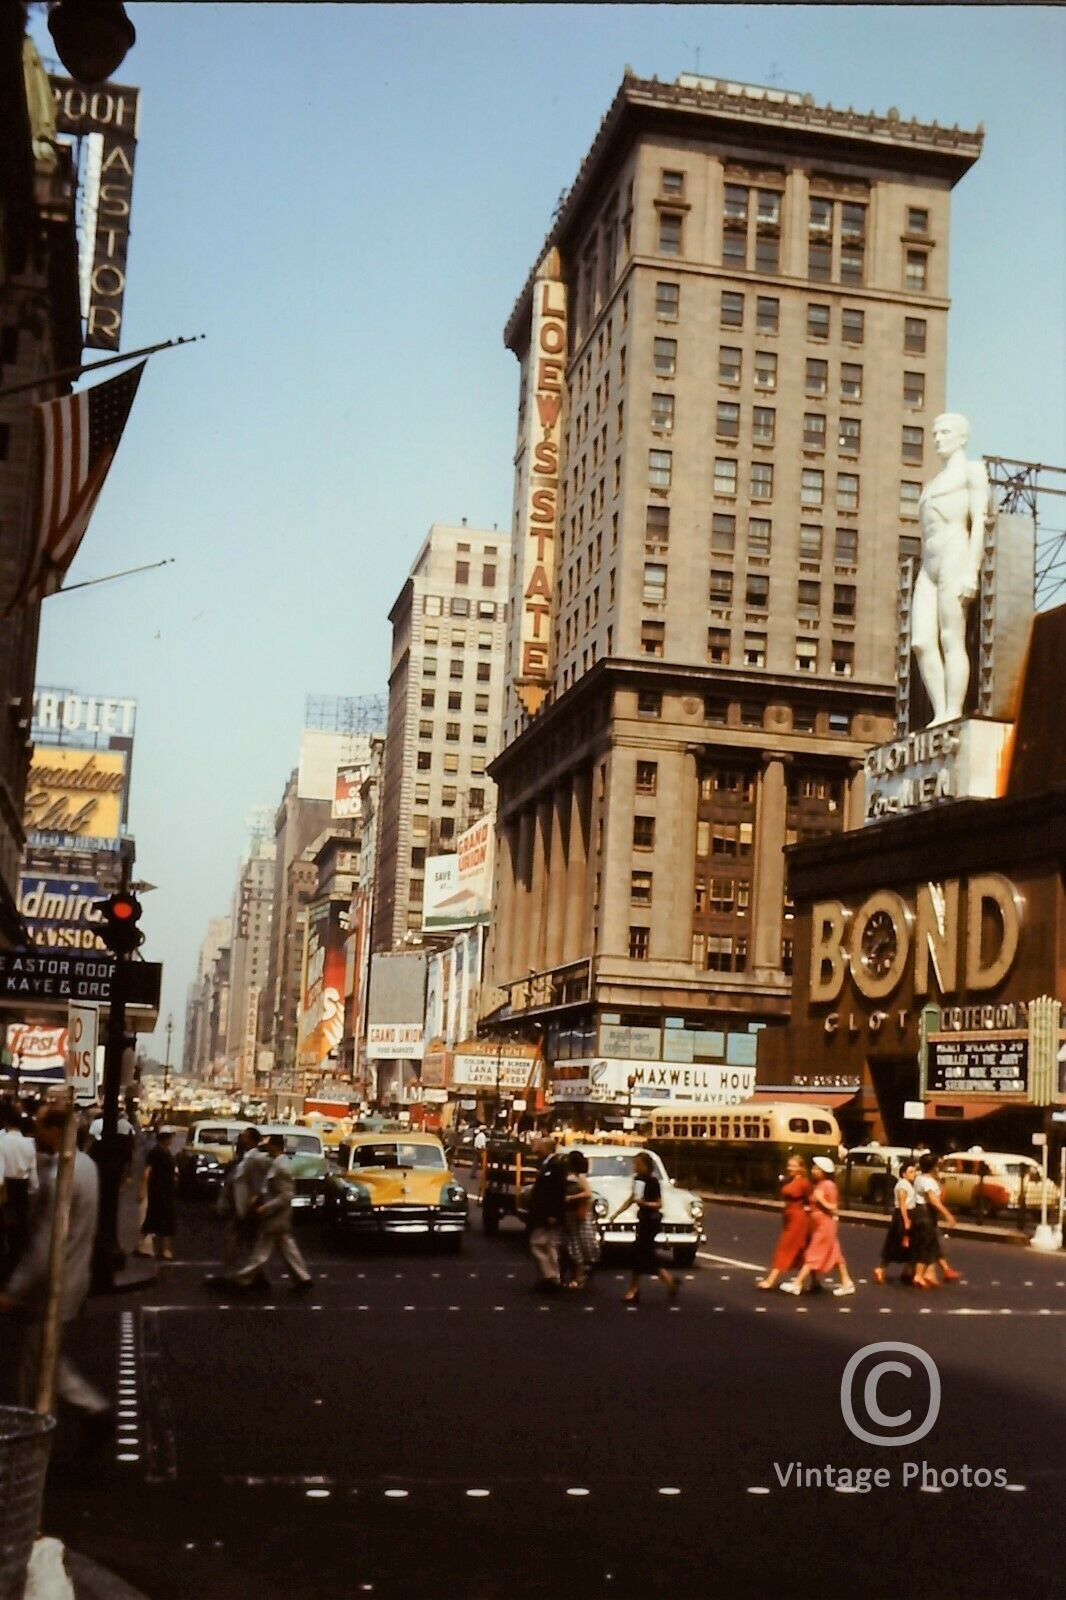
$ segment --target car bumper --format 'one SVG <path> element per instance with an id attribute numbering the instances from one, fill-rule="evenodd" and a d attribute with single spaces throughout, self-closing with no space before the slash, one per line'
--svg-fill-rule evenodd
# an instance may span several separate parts
<path id="1" fill-rule="evenodd" d="M 467 1227 L 467 1212 L 425 1207 L 362 1207 L 351 1206 L 338 1209 L 335 1213 L 337 1224 L 355 1234 L 371 1236 L 390 1235 L 435 1236 L 462 1234 Z"/>
<path id="2" fill-rule="evenodd" d="M 705 1235 L 693 1225 L 675 1224 L 662 1227 L 656 1237 L 656 1245 L 661 1248 L 693 1247 L 705 1242 Z M 606 1226 L 601 1230 L 602 1243 L 606 1246 L 632 1245 L 636 1239 L 636 1224 L 613 1223 Z"/>

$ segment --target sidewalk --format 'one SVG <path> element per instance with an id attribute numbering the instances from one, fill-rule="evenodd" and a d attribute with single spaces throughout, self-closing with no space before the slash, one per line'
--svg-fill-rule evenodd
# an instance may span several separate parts
<path id="1" fill-rule="evenodd" d="M 73 1583 L 76 1600 L 147 1600 L 142 1591 L 136 1590 L 119 1577 L 103 1568 L 88 1558 L 68 1549 L 64 1554 L 68 1572 Z"/>
<path id="2" fill-rule="evenodd" d="M 1029 1235 L 1020 1229 L 976 1223 L 956 1222 L 949 1231 L 952 1237 L 1016 1246 L 1029 1247 Z M 695 1191 L 706 1203 L 780 1213 L 781 1203 L 778 1199 L 702 1190 Z M 840 1221 L 884 1229 L 888 1221 L 888 1214 L 872 1210 L 840 1209 L 839 1213 Z"/>

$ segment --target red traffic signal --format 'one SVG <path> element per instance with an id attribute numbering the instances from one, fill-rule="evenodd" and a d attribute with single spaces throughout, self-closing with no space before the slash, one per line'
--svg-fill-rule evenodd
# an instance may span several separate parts
<path id="1" fill-rule="evenodd" d="M 98 902 L 96 908 L 103 924 L 100 935 L 108 949 L 117 954 L 131 954 L 143 943 L 144 935 L 137 926 L 142 912 L 141 904 L 134 894 L 124 891 L 118 891 L 102 902 Z"/>

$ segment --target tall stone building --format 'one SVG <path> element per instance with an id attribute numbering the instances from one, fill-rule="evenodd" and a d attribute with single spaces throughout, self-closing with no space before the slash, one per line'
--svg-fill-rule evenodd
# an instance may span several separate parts
<path id="1" fill-rule="evenodd" d="M 604 1058 L 624 1087 L 627 1059 L 754 1063 L 752 1031 L 788 1012 L 793 912 L 785 897 L 782 846 L 862 821 L 862 753 L 892 731 L 898 562 L 917 548 L 919 488 L 935 469 L 930 424 L 945 404 L 950 191 L 980 154 L 981 134 L 817 106 L 809 96 L 687 75 L 670 84 L 625 77 L 512 312 L 504 337 L 521 365 L 503 751 L 490 768 L 500 793 L 492 972 L 501 1024 L 540 1023 L 550 1060 Z"/>
<path id="2" fill-rule="evenodd" d="M 471 528 L 432 525 L 389 616 L 393 627 L 387 734 L 378 811 L 377 867 L 372 927 L 372 949 L 386 952 L 422 927 L 422 894 L 426 856 L 450 851 L 459 832 L 493 806 L 494 786 L 486 776 L 486 765 L 498 749 L 503 693 L 504 621 L 510 574 L 511 540 L 508 534 Z"/>
<path id="3" fill-rule="evenodd" d="M 232 1081 L 245 1089 L 254 1086 L 258 1044 L 260 1002 L 267 985 L 271 943 L 275 846 L 274 839 L 255 834 L 250 841 L 248 855 L 242 863 L 235 891 L 232 915 L 230 997 L 226 1047 L 226 1058 Z"/>

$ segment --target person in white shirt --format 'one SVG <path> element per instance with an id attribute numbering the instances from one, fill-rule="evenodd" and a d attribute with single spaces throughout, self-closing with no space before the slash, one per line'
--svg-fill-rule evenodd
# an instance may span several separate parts
<path id="1" fill-rule="evenodd" d="M 0 1276 L 5 1276 L 14 1270 L 27 1245 L 29 1238 L 30 1199 L 38 1185 L 36 1146 L 22 1131 L 20 1113 L 12 1101 L 4 1105 L 0 1125 L 0 1179 L 4 1200 L 0 1218 Z"/>
<path id="2" fill-rule="evenodd" d="M 943 1202 L 937 1175 L 937 1158 L 928 1151 L 919 1158 L 919 1172 L 914 1184 L 914 1231 L 915 1287 L 925 1290 L 941 1288 L 937 1274 L 937 1264 L 941 1269 L 945 1282 L 957 1282 L 961 1275 L 951 1268 L 944 1254 L 937 1228 L 938 1215 L 948 1227 L 954 1225 L 954 1218 Z"/>

